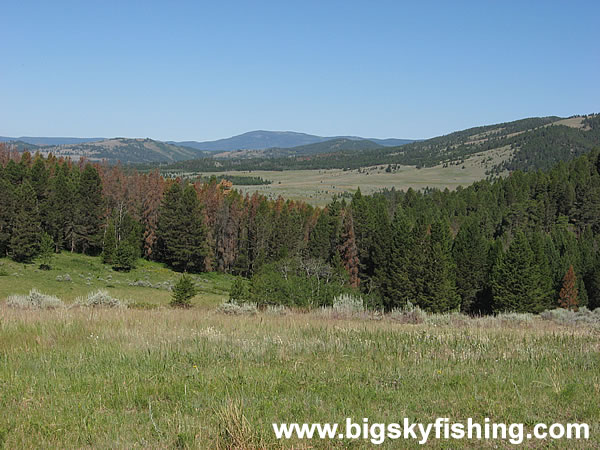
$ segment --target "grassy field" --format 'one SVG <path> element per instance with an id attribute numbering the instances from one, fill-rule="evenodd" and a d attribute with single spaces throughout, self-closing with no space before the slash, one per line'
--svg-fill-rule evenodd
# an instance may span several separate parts
<path id="1" fill-rule="evenodd" d="M 327 309 L 304 313 L 269 310 L 250 315 L 226 315 L 217 306 L 225 300 L 233 277 L 205 273 L 195 277 L 202 288 L 191 310 L 175 310 L 166 306 L 171 296 L 168 290 L 129 284 L 141 281 L 155 285 L 175 280 L 178 275 L 158 264 L 141 261 L 139 268 L 130 273 L 115 273 L 100 263 L 100 259 L 63 253 L 57 257 L 50 272 L 0 259 L 0 439 L 0 448 L 276 448 L 282 446 L 300 448 L 367 448 L 373 445 L 367 440 L 303 441 L 277 441 L 272 430 L 272 422 L 344 422 L 348 416 L 359 423 L 366 416 L 370 422 L 433 421 L 439 416 L 457 421 L 490 419 L 497 422 L 550 423 L 584 422 L 591 425 L 590 441 L 524 442 L 527 447 L 598 448 L 600 444 L 600 329 L 597 324 L 562 325 L 527 315 L 472 319 L 457 315 L 428 316 L 426 323 L 410 324 L 398 321 L 398 317 L 363 313 L 345 316 Z M 25 294 L 33 287 L 69 302 L 100 287 L 135 306 L 129 309 L 65 308 L 53 310 L 14 309 L 3 301 L 10 294 Z M 433 447 L 508 447 L 507 441 L 429 441 Z M 383 448 L 416 447 L 416 442 L 386 441 Z M 72 281 L 56 281 L 68 273 Z M 134 307 L 153 304 L 153 310 Z"/>
<path id="2" fill-rule="evenodd" d="M 20 264 L 5 258 L 0 258 L 0 300 L 12 294 L 27 294 L 32 287 L 44 293 L 57 296 L 68 303 L 99 289 L 104 289 L 113 296 L 130 303 L 153 305 L 166 305 L 172 296 L 167 286 L 174 284 L 180 276 L 161 264 L 139 259 L 137 268 L 127 273 L 113 271 L 110 267 L 102 264 L 100 258 L 64 252 L 55 256 L 50 271 L 40 271 L 37 264 Z M 215 273 L 207 273 L 200 275 L 193 275 L 201 291 L 195 300 L 195 306 L 214 307 L 228 298 L 229 289 L 234 277 Z"/>
<path id="3" fill-rule="evenodd" d="M 201 175 L 206 176 L 227 174 L 256 176 L 274 182 L 269 185 L 243 186 L 236 185 L 235 189 L 250 193 L 257 192 L 276 199 L 280 195 L 287 199 L 302 200 L 315 205 L 322 206 L 328 203 L 334 195 L 339 195 L 347 192 L 354 193 L 359 187 L 363 193 L 368 194 L 387 188 L 406 189 L 422 189 L 428 187 L 444 189 L 454 189 L 459 186 L 467 186 L 486 177 L 486 170 L 510 156 L 510 149 L 502 148 L 475 155 L 465 161 L 464 165 L 438 166 L 430 168 L 417 169 L 412 166 L 403 166 L 393 173 L 385 173 L 386 166 L 377 166 L 354 170 L 345 171 L 341 169 L 321 170 L 256 171 L 185 174 L 189 176 Z"/>
<path id="4" fill-rule="evenodd" d="M 426 423 L 441 415 L 457 422 L 467 419 L 525 423 L 529 427 L 538 422 L 588 422 L 591 426 L 591 441 L 524 442 L 526 447 L 597 448 L 600 444 L 600 335 L 597 328 L 562 326 L 540 319 L 514 323 L 493 318 L 448 320 L 420 325 L 399 324 L 390 320 L 344 319 L 322 313 L 276 315 L 265 313 L 249 316 L 229 316 L 207 309 L 105 310 L 72 309 L 52 310 L 15 310 L 0 304 L 0 442 L 7 448 L 109 448 L 272 448 L 282 446 L 301 448 L 370 447 L 369 441 L 277 441 L 272 433 L 271 422 L 343 422 L 347 416 L 360 422 L 364 416 L 373 422 L 399 422 L 405 417 Z M 508 448 L 508 441 L 431 441 L 434 447 Z M 386 441 L 383 448 L 416 447 L 416 442 Z"/>

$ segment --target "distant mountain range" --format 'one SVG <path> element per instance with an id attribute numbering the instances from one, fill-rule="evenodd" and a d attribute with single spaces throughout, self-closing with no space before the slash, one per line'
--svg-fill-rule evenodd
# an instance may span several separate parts
<path id="1" fill-rule="evenodd" d="M 217 153 L 212 157 L 172 163 L 162 169 L 167 170 L 195 172 L 216 172 L 231 171 L 311 169 L 352 169 L 386 165 L 386 171 L 394 172 L 400 166 L 414 166 L 418 168 L 439 166 L 444 167 L 453 166 L 468 170 L 469 166 L 485 169 L 486 174 L 492 176 L 518 170 L 529 170 L 546 169 L 559 161 L 567 161 L 600 146 L 600 114 L 588 114 L 563 118 L 555 116 L 526 118 L 515 121 L 476 127 L 425 140 L 417 141 L 400 146 L 383 147 L 377 142 L 367 140 L 337 139 L 285 149 L 277 148 Z M 465 161 L 472 158 L 468 165 Z"/>
<path id="2" fill-rule="evenodd" d="M 204 157 L 227 158 L 239 157 L 243 158 L 260 157 L 300 156 L 341 150 L 358 151 L 367 149 L 371 150 L 382 147 L 403 145 L 415 141 L 406 139 L 367 139 L 360 137 L 324 137 L 295 132 L 253 131 L 229 138 L 215 141 L 199 142 L 195 141 L 175 142 L 171 141 L 167 142 L 158 141 L 147 138 L 115 138 L 109 139 L 99 138 L 45 137 L 0 137 L 0 142 L 10 142 L 17 150 L 34 152 L 78 159 L 82 157 L 92 160 L 105 160 L 109 162 L 140 163 L 172 162 Z"/>
<path id="3" fill-rule="evenodd" d="M 397 139 L 393 138 L 387 139 L 366 138 L 353 136 L 342 136 L 324 137 L 320 136 L 288 131 L 269 131 L 259 130 L 245 133 L 228 138 L 211 141 L 197 142 L 198 141 L 168 142 L 177 145 L 181 145 L 201 150 L 222 152 L 224 151 L 247 150 L 261 150 L 273 148 L 290 148 L 343 139 L 347 141 L 356 141 L 367 140 L 375 143 L 381 146 L 397 146 L 413 142 L 415 140 L 405 139 Z"/>
<path id="4" fill-rule="evenodd" d="M 84 157 L 93 161 L 105 160 L 110 163 L 141 164 L 153 167 L 160 164 L 175 170 L 200 171 L 318 169 L 336 168 L 349 169 L 379 165 L 386 165 L 390 171 L 399 166 L 432 167 L 438 165 L 463 167 L 466 159 L 476 157 L 473 163 L 485 168 L 490 175 L 520 170 L 544 169 L 559 161 L 565 161 L 584 153 L 600 145 L 600 115 L 590 114 L 563 118 L 555 116 L 526 118 L 510 122 L 476 127 L 425 140 L 391 139 L 369 139 L 353 136 L 325 137 L 294 132 L 255 131 L 225 139 L 203 142 L 164 142 L 148 139 L 114 138 L 110 139 L 88 138 L 46 138 L 40 137 L 0 138 L 11 143 L 15 150 L 37 152 L 75 159 Z"/>

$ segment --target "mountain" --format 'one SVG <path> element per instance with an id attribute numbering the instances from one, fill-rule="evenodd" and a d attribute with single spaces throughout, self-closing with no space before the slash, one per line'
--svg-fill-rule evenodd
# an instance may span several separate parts
<path id="1" fill-rule="evenodd" d="M 464 166 L 465 159 L 474 158 L 470 163 L 485 168 L 489 176 L 519 170 L 527 171 L 547 168 L 559 161 L 566 161 L 600 147 L 600 114 L 591 114 L 561 118 L 556 116 L 527 118 L 505 123 L 476 127 L 425 140 L 412 142 L 401 146 L 368 148 L 358 151 L 347 148 L 351 143 L 345 142 L 337 148 L 323 148 L 316 144 L 288 149 L 286 154 L 280 149 L 272 149 L 260 152 L 256 151 L 253 156 L 233 153 L 226 159 L 218 154 L 213 157 L 175 163 L 167 167 L 172 169 L 194 171 L 261 170 L 318 169 L 352 169 L 386 164 L 391 172 L 402 166 L 430 167 L 437 166 Z"/>
<path id="2" fill-rule="evenodd" d="M 62 145 L 77 144 L 100 141 L 106 138 L 86 138 L 64 137 L 20 137 L 16 138 L 8 137 L 4 137 L 0 136 L 0 142 L 20 141 L 24 143 L 31 144 L 38 146 L 53 146 Z"/>
<path id="3" fill-rule="evenodd" d="M 195 141 L 187 141 L 179 142 L 169 141 L 169 143 L 193 148 L 201 150 L 222 152 L 226 151 L 245 150 L 261 150 L 275 148 L 283 149 L 319 143 L 334 140 L 344 139 L 351 141 L 369 140 L 383 146 L 395 146 L 413 142 L 415 140 L 401 139 L 375 139 L 350 136 L 343 136 L 325 137 L 296 132 L 284 131 L 271 131 L 259 130 L 245 133 L 235 136 L 229 138 L 212 141 L 199 142 Z"/>
<path id="4" fill-rule="evenodd" d="M 296 132 L 289 132 L 265 131 L 259 130 L 245 133 L 228 138 L 211 141 L 199 142 L 195 141 L 171 142 L 176 145 L 182 145 L 200 150 L 215 151 L 252 150 L 258 150 L 275 147 L 286 148 L 321 142 L 327 139 L 322 137 Z"/>
<path id="5" fill-rule="evenodd" d="M 58 157 L 69 157 L 76 160 L 82 157 L 95 161 L 105 160 L 112 163 L 120 162 L 125 163 L 144 163 L 171 162 L 195 158 L 207 155 L 195 149 L 166 143 L 146 138 L 146 139 L 113 138 L 100 141 L 54 146 L 46 146 L 35 149 L 43 154 L 51 153 Z"/>

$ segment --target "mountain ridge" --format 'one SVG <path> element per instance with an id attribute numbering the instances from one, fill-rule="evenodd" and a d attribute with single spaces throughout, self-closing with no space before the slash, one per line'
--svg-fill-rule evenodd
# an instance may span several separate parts
<path id="1" fill-rule="evenodd" d="M 297 132 L 256 130 L 216 141 L 208 141 L 208 145 L 195 141 L 161 141 L 148 138 L 134 138 L 116 137 L 112 138 L 28 137 L 13 138 L 9 137 L 0 137 L 0 142 L 8 143 L 19 151 L 39 152 L 46 155 L 52 152 L 55 156 L 76 159 L 84 157 L 91 160 L 105 160 L 109 162 L 136 163 L 167 163 L 210 156 L 230 158 L 241 157 L 245 158 L 263 157 L 298 156 L 342 149 L 347 151 L 372 149 L 385 146 L 414 142 L 413 140 L 391 138 L 387 139 L 368 139 L 356 136 L 338 137 L 324 137 Z"/>
<path id="2" fill-rule="evenodd" d="M 385 138 L 386 139 L 370 138 L 366 138 L 358 136 L 321 136 L 298 132 L 290 131 L 279 131 L 255 130 L 226 138 L 209 141 L 167 141 L 168 143 L 209 151 L 220 151 L 218 152 L 241 150 L 264 150 L 274 148 L 289 148 L 320 143 L 332 140 L 345 139 L 351 141 L 359 141 L 364 140 L 373 142 L 383 146 L 396 146 L 417 141 L 413 139 Z"/>
<path id="3" fill-rule="evenodd" d="M 473 127 L 429 139 L 393 147 L 381 147 L 359 151 L 348 150 L 343 148 L 310 155 L 282 155 L 278 157 L 258 155 L 255 159 L 245 158 L 205 158 L 171 164 L 168 168 L 199 172 L 239 170 L 347 169 L 385 165 L 391 170 L 399 166 L 413 166 L 417 168 L 456 165 L 462 166 L 465 159 L 478 155 L 490 175 L 519 170 L 534 170 L 547 167 L 554 162 L 566 161 L 600 146 L 600 115 L 594 113 L 563 118 L 557 116 L 533 117 L 495 124 Z"/>

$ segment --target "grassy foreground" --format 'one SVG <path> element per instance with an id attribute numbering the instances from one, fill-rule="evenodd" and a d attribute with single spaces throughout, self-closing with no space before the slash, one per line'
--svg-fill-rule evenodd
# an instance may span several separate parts
<path id="1" fill-rule="evenodd" d="M 343 422 L 346 417 L 373 422 L 399 422 L 405 417 L 423 422 L 434 421 L 438 416 L 457 421 L 470 417 L 482 421 L 486 417 L 498 422 L 524 422 L 528 427 L 538 422 L 588 422 L 591 427 L 590 442 L 560 441 L 549 442 L 524 441 L 526 447 L 597 448 L 600 444 L 600 335 L 598 328 L 563 326 L 539 319 L 520 324 L 489 318 L 453 321 L 445 326 L 398 324 L 390 320 L 340 319 L 318 313 L 277 315 L 229 316 L 207 309 L 110 310 L 75 308 L 50 311 L 12 309 L 0 304 L 0 447 L 65 447 L 170 448 L 174 447 L 225 448 L 280 447 L 322 448 L 371 447 L 367 441 L 277 441 L 272 433 L 271 422 Z M 509 447 L 507 442 L 430 441 L 434 447 Z M 415 442 L 385 441 L 384 448 L 416 447 Z"/>

